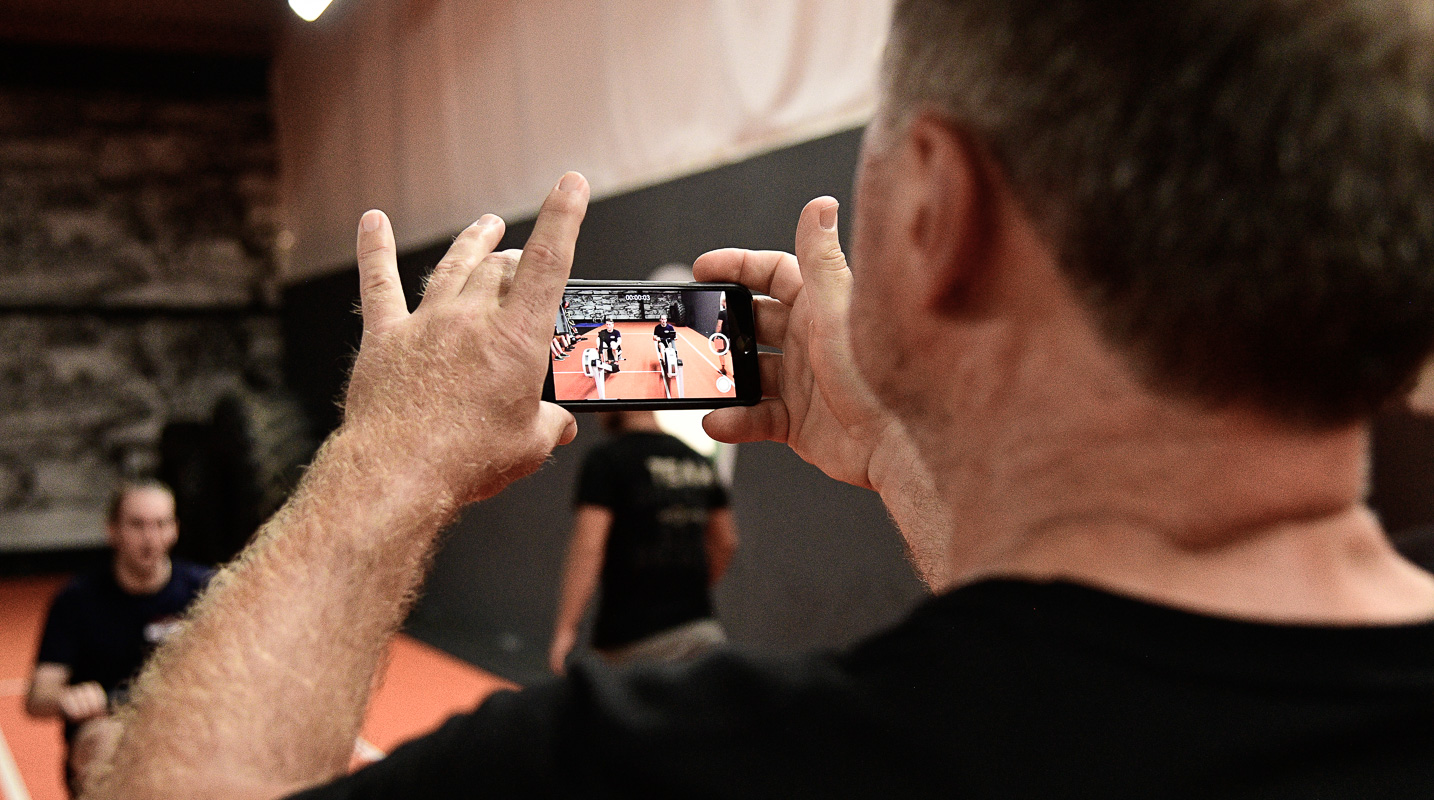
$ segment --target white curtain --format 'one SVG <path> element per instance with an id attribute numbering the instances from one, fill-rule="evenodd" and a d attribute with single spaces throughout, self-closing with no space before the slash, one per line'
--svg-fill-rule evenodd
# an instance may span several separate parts
<path id="1" fill-rule="evenodd" d="M 878 58 L 891 10 L 887 0 L 338 0 L 317 24 L 290 23 L 276 59 L 273 78 L 281 170 L 282 264 L 288 282 L 350 264 L 357 218 L 366 208 L 379 207 L 391 214 L 401 250 L 429 243 L 492 211 L 513 220 L 530 215 L 563 171 L 576 168 L 588 176 L 598 197 L 637 188 L 862 124 L 872 111 Z"/>

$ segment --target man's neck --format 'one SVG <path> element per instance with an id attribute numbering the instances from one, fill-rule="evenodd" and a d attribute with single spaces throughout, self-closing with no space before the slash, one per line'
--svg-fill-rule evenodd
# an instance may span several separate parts
<path id="1" fill-rule="evenodd" d="M 1129 372 L 1124 358 L 1106 349 L 1089 326 L 1064 322 L 1056 334 L 1010 338 L 1021 346 L 988 351 L 1013 355 L 977 372 L 990 386 L 945 386 L 947 395 L 992 399 L 917 420 L 912 430 L 925 430 L 923 454 L 951 513 L 953 532 L 945 559 L 955 584 L 991 574 L 1072 580 L 1176 606 L 1249 619 L 1353 623 L 1434 618 L 1434 580 L 1398 556 L 1363 501 L 1367 482 L 1368 434 L 1366 425 L 1311 430 L 1248 406 L 1214 409 L 1149 390 Z"/>
<path id="2" fill-rule="evenodd" d="M 1434 618 L 1434 579 L 1397 555 L 1363 502 L 1367 486 L 1368 434 L 1365 424 L 1312 429 L 1251 404 L 1215 407 L 1153 388 L 1140 378 L 1135 356 L 1109 343 L 1097 319 L 1052 260 L 1026 245 L 992 271 L 977 314 L 964 306 L 934 305 L 909 327 L 944 342 L 943 348 L 906 347 L 922 381 L 883 386 L 918 447 L 951 524 L 948 538 L 933 537 L 913 555 L 944 588 L 991 575 L 1073 580 L 1175 606 L 1248 619 L 1338 623 L 1387 622 Z"/>
<path id="3" fill-rule="evenodd" d="M 114 576 L 119 587 L 128 594 L 137 595 L 148 595 L 158 593 L 169 581 L 172 574 L 172 560 L 166 556 L 153 568 L 131 564 L 117 557 L 114 562 Z"/>
<path id="4" fill-rule="evenodd" d="M 959 534 L 953 542 L 954 573 L 967 580 L 994 575 L 1074 581 L 1168 605 L 1223 616 L 1278 622 L 1357 624 L 1390 623 L 1434 618 L 1434 579 L 1397 555 L 1371 512 L 1363 504 L 1367 433 L 1359 426 L 1324 432 L 1301 431 L 1243 412 L 1215 414 L 1156 404 L 1149 408 L 1071 419 L 1041 434 L 1039 416 L 1024 415 L 1026 451 L 1018 458 L 1005 451 L 1000 469 L 972 462 L 951 464 L 941 471 L 943 496 L 953 498 L 954 526 L 981 538 L 980 550 L 968 549 Z"/>

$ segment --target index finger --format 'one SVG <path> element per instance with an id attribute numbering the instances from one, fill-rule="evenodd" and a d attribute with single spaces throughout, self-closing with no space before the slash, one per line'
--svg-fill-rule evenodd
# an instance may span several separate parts
<path id="1" fill-rule="evenodd" d="M 384 213 L 375 209 L 362 214 L 357 239 L 357 258 L 363 323 L 365 331 L 408 316 L 408 308 L 399 277 L 394 239 L 390 222 Z"/>
<path id="2" fill-rule="evenodd" d="M 586 211 L 590 192 L 589 183 L 578 172 L 567 172 L 543 203 L 514 273 L 511 287 L 502 302 L 506 306 L 514 306 L 523 312 L 526 318 L 525 325 L 532 334 L 550 330 L 554 313 L 557 309 L 570 271 L 578 232 Z"/>
<path id="3" fill-rule="evenodd" d="M 732 248 L 709 251 L 698 257 L 693 264 L 694 277 L 700 281 L 721 281 L 739 283 L 757 293 L 769 295 L 790 307 L 802 289 L 803 281 L 796 258 L 791 254 L 779 251 L 755 251 Z"/>

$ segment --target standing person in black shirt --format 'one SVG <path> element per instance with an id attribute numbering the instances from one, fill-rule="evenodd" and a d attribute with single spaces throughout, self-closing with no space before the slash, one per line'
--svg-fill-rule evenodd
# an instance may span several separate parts
<path id="1" fill-rule="evenodd" d="M 728 312 L 725 292 L 720 296 L 720 308 L 716 320 L 714 333 L 721 334 L 725 337 L 729 336 L 727 329 Z M 719 374 L 727 375 L 726 359 L 727 353 L 730 349 L 730 345 L 725 345 L 720 353 L 718 353 L 719 365 Z"/>
<path id="2" fill-rule="evenodd" d="M 182 793 L 263 799 L 324 781 L 303 799 L 508 796 L 1112 798 L 1430 798 L 1434 787 L 1434 579 L 1398 555 L 1365 503 L 1369 418 L 1407 390 L 1434 343 L 1434 15 L 1427 0 L 1005 0 L 898 0 L 881 76 L 880 104 L 862 142 L 848 270 L 834 198 L 811 200 L 797 222 L 794 254 L 720 249 L 696 260 L 696 280 L 739 280 L 755 292 L 765 400 L 710 413 L 704 426 L 719 441 L 778 440 L 834 478 L 877 491 L 899 528 L 916 570 L 937 595 L 892 629 L 843 651 L 766 659 L 723 650 L 689 665 L 626 669 L 576 664 L 563 680 L 499 695 L 369 769 L 339 779 L 384 637 L 399 624 L 439 532 L 465 503 L 489 498 L 576 434 L 571 416 L 539 401 L 552 310 L 561 299 L 589 189 L 570 172 L 550 195 L 504 297 L 500 223 L 483 220 L 458 237 L 414 313 L 403 302 L 391 226 L 376 210 L 362 217 L 358 243 L 365 331 L 347 394 L 344 423 L 309 469 L 300 490 L 147 673 L 102 796 L 142 800 Z"/>
<path id="3" fill-rule="evenodd" d="M 561 674 L 589 602 L 600 583 L 601 593 L 592 641 L 593 648 L 614 664 L 635 660 L 687 661 L 727 639 L 713 612 L 709 589 L 724 573 L 738 542 L 726 493 L 709 461 L 677 438 L 663 431 L 650 410 L 600 414 L 601 421 L 616 438 L 590 452 L 584 463 L 577 491 L 574 528 L 566 563 L 550 659 L 552 671 Z"/>
<path id="4" fill-rule="evenodd" d="M 129 684 L 151 652 L 177 628 L 182 614 L 206 584 L 211 571 L 168 555 L 178 536 L 174 497 L 168 487 L 156 481 L 124 482 L 114 492 L 107 511 L 107 537 L 113 552 L 109 565 L 72 579 L 55 598 L 46 619 L 26 699 L 26 710 L 33 716 L 62 718 L 67 749 L 66 776 L 73 791 L 88 767 L 94 750 L 86 743 L 97 736 L 95 728 L 107 724 L 110 709 L 126 700 Z"/>

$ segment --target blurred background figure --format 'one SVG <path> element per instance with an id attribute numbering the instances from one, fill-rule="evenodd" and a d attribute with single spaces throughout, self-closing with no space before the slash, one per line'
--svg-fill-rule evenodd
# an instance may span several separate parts
<path id="1" fill-rule="evenodd" d="M 213 572 L 197 565 L 169 557 L 178 535 L 174 496 L 168 486 L 158 481 L 123 482 L 115 491 L 108 507 L 106 536 L 113 553 L 108 565 L 73 578 L 54 599 L 46 621 L 26 699 L 26 709 L 31 716 L 63 718 L 67 749 L 66 778 L 73 794 L 80 785 L 111 709 L 126 700 L 129 683 L 154 649 L 179 627 L 183 612 L 206 585 Z"/>
<path id="2" fill-rule="evenodd" d="M 710 589 L 724 574 L 738 543 L 727 494 L 709 461 L 678 438 L 663 431 L 651 411 L 626 411 L 600 414 L 601 423 L 615 438 L 591 451 L 582 467 L 576 497 L 575 521 L 562 583 L 557 622 L 550 650 L 550 668 L 561 675 L 578 636 L 584 614 L 600 583 L 601 593 L 592 639 L 592 647 L 607 660 L 618 663 L 637 660 L 678 661 L 692 658 L 726 641 L 726 635 L 714 615 Z"/>

